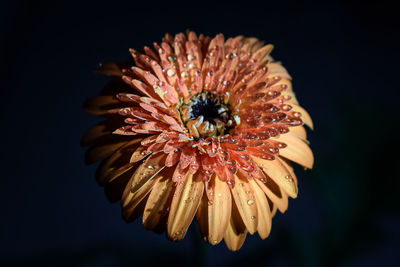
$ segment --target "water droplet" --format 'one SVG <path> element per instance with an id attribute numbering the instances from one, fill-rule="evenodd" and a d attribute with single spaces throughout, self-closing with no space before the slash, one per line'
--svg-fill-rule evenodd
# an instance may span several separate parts
<path id="1" fill-rule="evenodd" d="M 254 220 L 256 219 L 256 216 L 251 216 L 251 219 Z"/>
<path id="2" fill-rule="evenodd" d="M 297 117 L 301 117 L 301 113 L 297 112 L 295 112 L 294 111 L 293 116 Z"/>
<path id="3" fill-rule="evenodd" d="M 247 201 L 248 206 L 249 205 L 253 205 L 254 204 L 254 200 L 251 199 Z"/>
<path id="4" fill-rule="evenodd" d="M 195 60 L 194 56 L 189 54 L 188 56 L 187 54 L 187 57 L 188 61 L 192 61 L 194 58 Z"/>
<path id="5" fill-rule="evenodd" d="M 246 154 L 242 154 L 240 157 L 245 160 L 248 161 L 250 157 L 248 157 L 250 156 Z"/>
<path id="6" fill-rule="evenodd" d="M 218 197 L 222 197 L 222 194 L 220 193 L 217 194 Z"/>
<path id="7" fill-rule="evenodd" d="M 284 105 L 281 106 L 281 109 L 284 111 L 289 111 L 293 108 L 289 105 L 284 104 Z"/>
<path id="8" fill-rule="evenodd" d="M 147 168 L 151 169 L 155 169 L 155 167 L 151 165 L 148 165 Z"/>
<path id="9" fill-rule="evenodd" d="M 171 76 L 175 75 L 175 71 L 171 69 L 170 68 L 167 72 L 167 74 L 169 77 L 173 77 Z"/>

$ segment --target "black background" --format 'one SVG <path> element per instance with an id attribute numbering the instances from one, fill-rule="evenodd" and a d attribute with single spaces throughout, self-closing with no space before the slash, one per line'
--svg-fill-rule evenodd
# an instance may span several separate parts
<path id="1" fill-rule="evenodd" d="M 398 171 L 399 146 L 398 137 L 399 92 L 398 77 L 399 52 L 398 9 L 386 2 L 336 2 L 323 5 L 300 3 L 296 1 L 282 3 L 242 1 L 237 3 L 189 1 L 183 3 L 143 1 L 117 2 L 10 1 L 2 3 L 0 8 L 1 30 L 1 168 L 1 244 L 0 265 L 5 266 L 150 266 L 159 264 L 179 266 L 192 264 L 216 266 L 398 266 L 400 257 L 398 251 L 400 222 L 398 192 L 400 187 Z M 95 166 L 84 166 L 84 149 L 79 146 L 80 136 L 99 119 L 83 113 L 81 106 L 86 98 L 97 94 L 109 79 L 92 74 L 99 62 L 128 60 L 130 56 L 127 48 L 138 48 L 160 41 L 165 32 L 178 33 L 187 29 L 213 36 L 221 31 L 227 38 L 239 35 L 253 36 L 275 45 L 274 58 L 281 61 L 293 77 L 294 89 L 300 102 L 314 118 L 315 129 L 309 136 L 316 160 L 314 170 L 304 171 L 298 167 L 299 197 L 290 201 L 288 212 L 275 216 L 270 237 L 263 241 L 257 236 L 249 236 L 240 252 L 229 252 L 224 244 L 213 246 L 201 243 L 196 224 L 191 227 L 185 239 L 179 243 L 168 242 L 166 238 L 143 229 L 140 220 L 127 225 L 121 218 L 119 204 L 110 205 L 94 178 Z"/>

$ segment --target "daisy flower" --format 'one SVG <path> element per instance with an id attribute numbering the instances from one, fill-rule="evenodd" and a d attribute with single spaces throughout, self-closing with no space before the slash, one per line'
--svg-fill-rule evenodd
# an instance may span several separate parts
<path id="1" fill-rule="evenodd" d="M 154 43 L 154 48 L 144 47 L 143 51 L 130 50 L 135 62 L 134 66 L 109 63 L 100 67 L 98 72 L 115 77 L 100 96 L 88 100 L 85 104 L 87 112 L 107 118 L 87 131 L 81 143 L 89 148 L 86 155 L 88 164 L 102 160 L 96 175 L 99 184 L 105 187 L 106 193 L 112 201 L 121 201 L 123 218 L 128 221 L 136 220 L 141 214 L 144 227 L 157 232 L 165 232 L 170 240 L 177 241 L 183 239 L 195 215 L 204 240 L 214 245 L 224 240 L 229 250 L 238 250 L 244 243 L 247 233 L 253 234 L 257 232 L 262 239 L 267 238 L 271 230 L 271 221 L 277 210 L 284 213 L 288 206 L 288 197 L 297 198 L 297 179 L 292 167 L 293 162 L 312 169 L 313 155 L 306 139 L 304 124 L 312 128 L 312 121 L 309 115 L 299 104 L 292 89 L 291 77 L 282 65 L 270 56 L 273 46 L 267 45 L 255 38 L 238 37 L 226 39 L 221 33 L 212 38 L 189 31 L 174 36 L 166 34 L 161 43 Z"/>

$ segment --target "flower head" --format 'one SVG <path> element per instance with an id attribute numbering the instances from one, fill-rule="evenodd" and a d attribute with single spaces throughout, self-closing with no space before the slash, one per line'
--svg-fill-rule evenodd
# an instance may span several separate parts
<path id="1" fill-rule="evenodd" d="M 273 46 L 264 44 L 255 38 L 236 37 L 225 40 L 222 33 L 213 38 L 189 32 L 177 34 L 174 38 L 167 33 L 160 44 L 154 43 L 154 49 L 145 46 L 143 54 L 130 49 L 136 66 L 123 67 L 113 63 L 105 64 L 98 70 L 102 73 L 116 77 L 100 96 L 87 101 L 85 106 L 88 111 L 96 115 L 106 116 L 106 120 L 91 128 L 82 140 L 83 145 L 88 145 L 87 160 L 93 162 L 103 159 L 98 169 L 97 178 L 112 201 L 121 200 L 123 217 L 130 222 L 142 214 L 144 227 L 159 232 L 166 230 L 168 238 L 174 241 L 183 239 L 192 221 L 196 215 L 203 239 L 212 244 L 218 244 L 224 239 L 229 249 L 238 250 L 243 244 L 247 234 L 257 232 L 263 240 L 270 234 L 271 220 L 277 209 L 284 213 L 288 206 L 288 197 L 297 197 L 297 179 L 290 162 L 295 162 L 307 168 L 313 168 L 313 154 L 307 144 L 303 122 L 312 128 L 311 117 L 298 103 L 292 90 L 291 77 L 280 63 L 274 61 L 270 55 Z"/>

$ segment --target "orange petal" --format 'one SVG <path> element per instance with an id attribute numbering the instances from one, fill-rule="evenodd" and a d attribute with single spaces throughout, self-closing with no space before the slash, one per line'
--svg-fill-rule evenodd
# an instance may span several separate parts
<path id="1" fill-rule="evenodd" d="M 141 205 L 141 203 L 150 192 L 154 185 L 157 179 L 153 179 L 146 183 L 133 193 L 130 189 L 133 185 L 134 181 L 134 177 L 132 177 L 128 183 L 125 189 L 123 194 L 121 204 L 122 202 L 122 214 L 124 219 L 129 222 L 134 220 L 141 214 L 141 210 L 139 208 Z"/>
<path id="2" fill-rule="evenodd" d="M 121 67 L 116 63 L 114 62 L 108 62 L 103 64 L 102 64 L 94 71 L 97 73 L 109 76 L 116 76 L 121 77 L 122 75 Z"/>
<path id="3" fill-rule="evenodd" d="M 149 156 L 136 170 L 132 176 L 132 181 L 128 184 L 130 190 L 133 192 L 137 191 L 147 183 L 157 176 L 158 173 L 165 167 L 164 162 L 166 155 L 162 153 L 154 153 Z"/>
<path id="4" fill-rule="evenodd" d="M 112 135 L 112 133 L 115 129 L 120 127 L 123 123 L 124 125 L 123 119 L 118 119 L 114 118 L 112 119 L 106 120 L 99 123 L 91 127 L 84 135 L 81 140 L 81 146 L 87 146 L 95 144 L 104 141 L 115 138 L 118 138 L 114 135 Z"/>
<path id="5" fill-rule="evenodd" d="M 311 169 L 313 166 L 314 161 L 314 157 L 312 152 L 309 146 L 297 136 L 290 133 L 283 134 L 278 137 L 274 139 L 284 143 L 288 146 L 287 147 L 280 149 L 280 155 L 305 167 Z"/>
<path id="6" fill-rule="evenodd" d="M 98 96 L 89 99 L 85 101 L 83 107 L 85 111 L 91 114 L 100 116 L 105 115 L 109 115 L 108 110 L 123 107 L 125 104 L 121 102 L 114 96 Z"/>
<path id="7" fill-rule="evenodd" d="M 129 160 L 132 154 L 140 144 L 141 139 L 136 139 L 129 142 L 114 152 L 112 156 L 101 163 L 96 174 L 97 181 L 101 184 L 109 183 L 119 176 L 126 172 L 133 167 L 133 164 L 129 163 Z"/>
<path id="8" fill-rule="evenodd" d="M 290 173 L 291 177 L 293 178 L 295 183 L 296 183 L 297 186 L 298 184 L 298 182 L 297 177 L 292 166 L 291 162 L 287 159 L 283 158 L 279 156 L 275 158 L 277 159 L 275 160 L 279 160 L 287 169 Z"/>
<path id="9" fill-rule="evenodd" d="M 224 240 L 229 250 L 235 251 L 239 250 L 242 246 L 246 238 L 247 234 L 247 229 L 243 222 L 235 204 L 232 204 L 232 211 L 231 218 L 224 236 Z"/>
<path id="10" fill-rule="evenodd" d="M 209 201 L 206 195 L 207 194 L 203 194 L 203 197 L 201 198 L 200 203 L 198 209 L 196 213 L 196 217 L 201 235 L 204 241 L 207 242 L 208 240 L 208 231 L 209 227 L 208 226 L 208 203 Z"/>
<path id="11" fill-rule="evenodd" d="M 272 217 L 271 212 L 266 195 L 265 194 L 254 179 L 250 180 L 249 179 L 250 185 L 251 185 L 253 189 L 256 202 L 258 211 L 258 221 L 257 230 L 261 238 L 264 239 L 268 237 L 270 233 L 272 224 Z"/>
<path id="12" fill-rule="evenodd" d="M 289 131 L 302 139 L 302 140 L 306 141 L 307 139 L 307 134 L 305 128 L 302 126 L 298 126 L 294 127 L 290 127 Z"/>
<path id="13" fill-rule="evenodd" d="M 276 62 L 272 62 L 267 65 L 268 69 L 268 76 L 274 77 L 275 76 L 279 76 L 283 78 L 290 79 L 291 79 L 291 77 L 288 73 L 286 69 L 280 63 Z"/>
<path id="14" fill-rule="evenodd" d="M 95 145 L 91 147 L 86 151 L 85 158 L 86 164 L 91 164 L 105 158 L 109 156 L 116 150 L 128 142 L 120 139 L 119 141 L 115 140 L 114 142 L 97 145 Z"/>
<path id="15" fill-rule="evenodd" d="M 231 193 L 227 184 L 219 179 L 218 177 L 214 176 L 214 200 L 208 202 L 208 242 L 214 245 L 220 243 L 223 238 L 229 223 L 231 214 L 231 206 L 232 204 Z"/>
<path id="16" fill-rule="evenodd" d="M 283 213 L 287 210 L 288 206 L 288 196 L 271 178 L 267 177 L 267 179 L 263 182 L 257 179 L 255 179 L 256 182 L 262 190 L 266 193 L 267 197 L 271 200 L 274 205 L 274 207 L 276 207 Z"/>
<path id="17" fill-rule="evenodd" d="M 296 198 L 298 190 L 293 178 L 291 176 L 290 172 L 286 168 L 280 161 L 276 160 L 266 160 L 256 157 L 252 156 L 253 160 L 257 163 L 258 166 L 262 167 L 264 172 L 271 178 L 273 179 L 276 184 L 284 190 L 287 194 L 293 198 Z"/>
<path id="18" fill-rule="evenodd" d="M 255 202 L 254 192 L 253 192 L 252 188 L 249 183 L 248 179 L 242 179 L 235 175 L 235 186 L 231 189 L 233 198 L 236 205 L 239 213 L 250 234 L 254 234 L 257 230 L 257 206 Z"/>
<path id="19" fill-rule="evenodd" d="M 292 111 L 301 113 L 301 118 L 306 125 L 309 126 L 313 131 L 313 122 L 310 115 L 309 114 L 305 109 L 298 105 L 291 103 L 290 104 L 292 107 Z"/>
<path id="20" fill-rule="evenodd" d="M 166 168 L 158 175 L 160 178 L 156 180 L 152 190 L 147 200 L 143 215 L 143 224 L 145 228 L 153 230 L 159 228 L 163 229 L 166 225 L 166 221 L 168 213 L 168 208 L 171 202 L 174 187 L 171 178 L 173 168 Z"/>
<path id="21" fill-rule="evenodd" d="M 173 241 L 178 241 L 184 238 L 188 228 L 191 223 L 196 212 L 203 194 L 204 189 L 204 185 L 202 181 L 192 174 L 193 173 L 188 172 L 182 180 L 178 182 L 175 191 L 172 201 L 171 206 L 170 213 L 168 219 L 168 225 L 167 229 L 168 237 Z"/>

